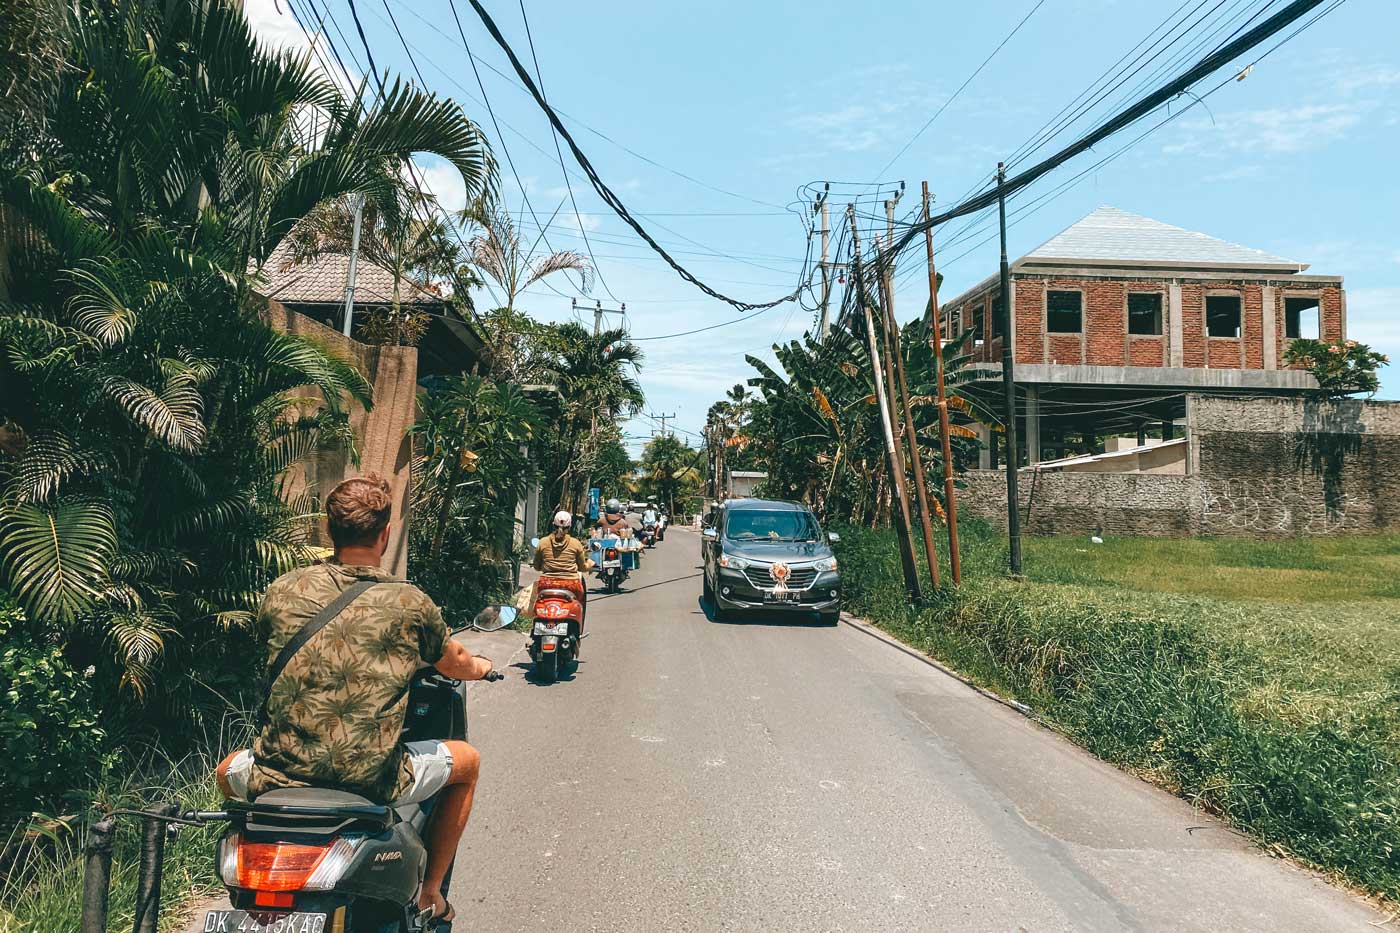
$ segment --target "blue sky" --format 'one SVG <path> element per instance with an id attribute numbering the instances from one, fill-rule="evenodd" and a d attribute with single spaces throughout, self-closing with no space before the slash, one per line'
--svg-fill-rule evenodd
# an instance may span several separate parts
<path id="1" fill-rule="evenodd" d="M 768 301 L 796 287 L 807 245 L 805 220 L 785 210 L 799 185 L 815 181 L 909 183 L 900 212 L 913 207 L 920 180 L 928 180 L 940 204 L 951 204 L 1149 32 L 1177 4 L 1137 0 L 1046 0 L 989 64 L 891 167 L 880 172 L 1031 8 L 1036 0 L 989 4 L 777 2 L 646 3 L 526 2 L 546 93 L 606 181 L 679 260 L 716 289 L 746 301 Z M 1390 353 L 1398 364 L 1383 372 L 1382 398 L 1400 397 L 1400 184 L 1387 173 L 1400 149 L 1400 5 L 1390 0 L 1351 0 L 1206 101 L 1065 191 L 1016 217 L 1009 234 L 1012 256 L 1028 251 L 1102 203 L 1312 264 L 1312 272 L 1345 276 L 1350 336 Z M 559 278 L 554 286 L 587 302 L 625 300 L 634 337 L 670 334 L 741 316 L 674 275 L 596 196 L 568 161 L 583 228 L 591 238 L 602 281 L 585 297 Z M 676 413 L 679 430 L 697 432 L 712 401 L 753 371 L 743 360 L 812 327 L 812 312 L 788 303 L 729 327 L 678 339 L 641 342 L 648 356 L 642 379 L 652 412 Z M 457 5 L 511 155 L 541 222 L 564 204 L 547 233 L 554 248 L 584 249 L 545 118 L 521 88 L 488 68 L 511 70 L 464 0 Z M 446 0 L 388 0 L 430 87 L 459 100 L 496 142 Z M 990 217 L 969 236 L 940 252 L 946 298 L 995 271 L 997 255 Z M 379 0 L 356 0 L 378 67 L 413 73 Z M 248 0 L 250 15 L 268 39 L 305 45 L 283 2 Z M 529 49 L 518 3 L 493 0 L 486 5 L 527 65 Z M 1021 204 L 1048 192 L 1119 147 L 1112 140 L 1031 187 Z M 535 285 L 520 304 L 541 319 L 570 317 L 570 299 Z M 903 317 L 917 316 L 928 294 L 911 258 L 896 298 Z M 424 164 L 430 184 L 448 207 L 460 206 L 460 185 L 443 165 Z M 506 202 L 518 212 L 523 199 L 499 149 Z M 339 27 L 354 36 L 346 0 L 328 0 Z M 654 428 L 645 418 L 628 426 L 635 451 Z M 1222 10 L 1260 8 L 1263 0 L 1229 0 Z"/>

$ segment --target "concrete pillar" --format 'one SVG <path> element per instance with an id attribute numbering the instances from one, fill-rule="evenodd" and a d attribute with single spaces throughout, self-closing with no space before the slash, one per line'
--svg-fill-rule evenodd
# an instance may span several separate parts
<path id="1" fill-rule="evenodd" d="M 1263 366 L 1264 370 L 1274 370 L 1278 368 L 1277 349 L 1277 325 L 1278 313 L 1275 286 L 1262 286 L 1262 296 L 1263 312 L 1262 316 Z"/>
<path id="2" fill-rule="evenodd" d="M 984 425 L 979 424 L 976 428 L 981 443 L 978 456 L 978 463 L 979 469 L 992 469 L 992 455 L 991 446 L 994 433 L 991 429 Z"/>
<path id="3" fill-rule="evenodd" d="M 1139 422 L 1137 429 L 1137 446 L 1141 447 L 1146 445 L 1147 441 L 1146 430 L 1146 426 L 1145 422 Z"/>
<path id="4" fill-rule="evenodd" d="M 1180 284 L 1173 283 L 1168 286 L 1168 326 L 1167 330 L 1169 345 L 1169 367 L 1180 367 L 1184 366 L 1183 333 L 1182 290 Z"/>
<path id="5" fill-rule="evenodd" d="M 1026 412 L 1025 419 L 1026 425 L 1027 465 L 1034 465 L 1040 462 L 1041 454 L 1039 405 L 1039 391 L 1037 385 L 1027 385 L 1026 390 Z"/>

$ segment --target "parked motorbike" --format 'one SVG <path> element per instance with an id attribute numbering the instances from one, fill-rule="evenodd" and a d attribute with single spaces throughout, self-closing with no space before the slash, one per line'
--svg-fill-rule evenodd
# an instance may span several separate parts
<path id="1" fill-rule="evenodd" d="M 207 933 L 330 933 L 334 931 L 389 933 L 445 933 L 452 925 L 440 923 L 426 931 L 427 914 L 416 907 L 427 857 L 422 834 L 438 797 L 395 809 L 346 791 L 321 788 L 288 788 L 263 793 L 252 803 L 229 801 L 226 812 L 187 815 L 204 822 L 227 820 L 230 826 L 217 843 L 215 863 L 229 896 L 230 907 L 209 910 L 202 928 Z M 411 682 L 402 740 L 467 740 L 466 692 L 464 683 L 427 668 L 418 671 Z M 472 624 L 478 631 L 495 631 L 508 625 L 516 616 L 514 607 L 497 607 L 489 625 Z M 500 681 L 505 674 L 492 670 L 484 680 Z M 441 889 L 446 897 L 451 877 L 450 869 Z"/>
<path id="2" fill-rule="evenodd" d="M 534 673 L 538 679 L 548 683 L 554 682 L 572 666 L 577 667 L 580 642 L 582 638 L 586 596 L 582 577 L 544 574 L 539 578 L 534 605 L 534 623 L 528 650 L 534 664 Z"/>

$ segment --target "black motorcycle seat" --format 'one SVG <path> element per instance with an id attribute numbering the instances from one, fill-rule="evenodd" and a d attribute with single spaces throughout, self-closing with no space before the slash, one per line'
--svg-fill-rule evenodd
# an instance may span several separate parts
<path id="1" fill-rule="evenodd" d="M 269 791 L 258 796 L 253 803 L 254 808 L 291 806 L 314 808 L 336 809 L 346 807 L 377 807 L 381 805 L 367 798 L 350 792 L 334 789 L 314 787 L 281 788 Z"/>

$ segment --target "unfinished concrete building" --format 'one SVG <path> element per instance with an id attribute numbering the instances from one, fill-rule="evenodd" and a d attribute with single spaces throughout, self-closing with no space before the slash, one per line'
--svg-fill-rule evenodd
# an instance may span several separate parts
<path id="1" fill-rule="evenodd" d="M 1010 265 L 1013 348 L 1022 464 L 1129 451 L 1178 438 L 1184 425 L 1187 393 L 1242 397 L 1298 397 L 1316 385 L 1312 376 L 1283 362 L 1288 343 L 1295 338 L 1345 340 L 1345 297 L 1340 276 L 1306 274 L 1307 265 L 1112 208 L 1103 206 Z M 1000 277 L 995 274 L 942 306 L 944 334 L 971 332 L 976 379 L 959 390 L 978 397 L 992 410 L 1002 412 L 1000 301 Z M 1000 432 L 983 429 L 984 446 L 978 467 L 994 469 L 1003 458 Z M 1162 465 L 1164 451 L 1151 457 L 1154 472 L 1178 472 L 1176 465 Z M 1125 456 L 1109 458 L 1126 466 L 1143 458 Z M 1179 472 L 1187 470 L 1184 455 L 1179 458 Z"/>

